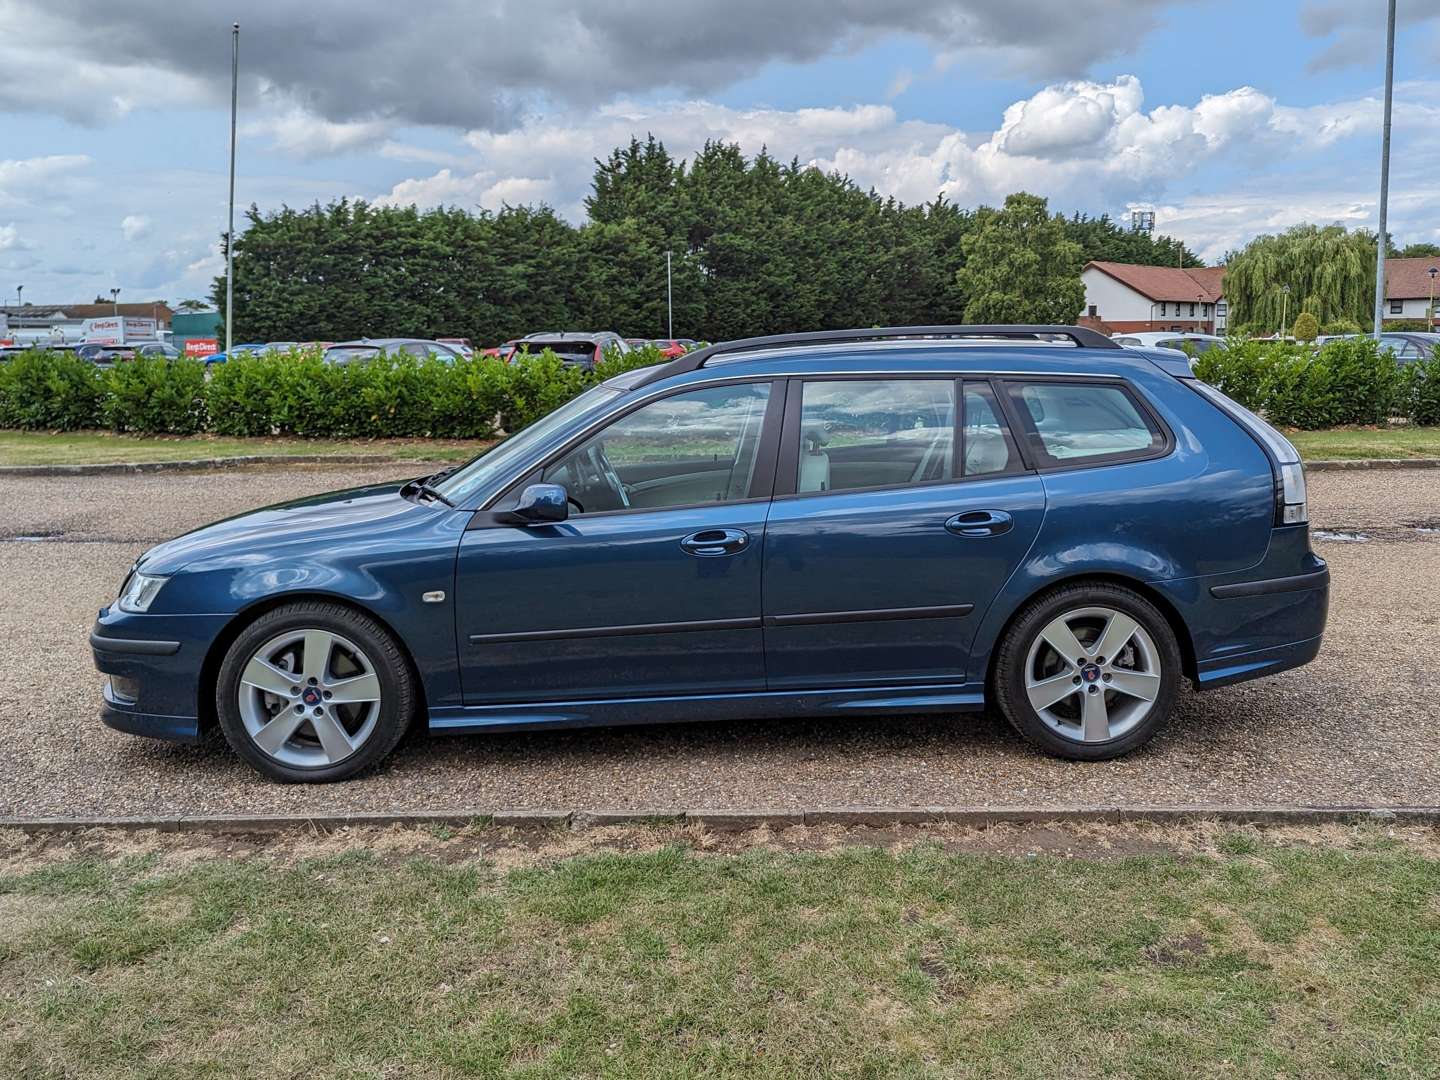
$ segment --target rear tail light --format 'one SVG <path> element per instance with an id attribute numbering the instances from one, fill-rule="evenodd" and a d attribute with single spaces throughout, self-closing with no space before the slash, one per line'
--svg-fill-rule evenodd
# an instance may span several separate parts
<path id="1" fill-rule="evenodd" d="M 1308 515 L 1306 485 L 1303 466 L 1299 461 L 1280 463 L 1280 489 L 1277 493 L 1277 523 L 1287 525 L 1302 524 L 1308 522 Z"/>

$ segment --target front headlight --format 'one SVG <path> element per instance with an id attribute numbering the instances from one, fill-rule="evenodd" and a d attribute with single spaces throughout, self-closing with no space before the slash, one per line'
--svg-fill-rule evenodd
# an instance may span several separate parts
<path id="1" fill-rule="evenodd" d="M 145 613 L 168 578 L 143 574 L 137 572 L 132 574 L 123 588 L 117 602 L 121 610 L 130 613 Z"/>

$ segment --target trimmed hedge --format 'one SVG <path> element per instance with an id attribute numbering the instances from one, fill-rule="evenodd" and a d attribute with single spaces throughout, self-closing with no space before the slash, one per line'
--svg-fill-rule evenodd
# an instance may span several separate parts
<path id="1" fill-rule="evenodd" d="M 592 372 L 564 363 L 553 353 L 523 354 L 510 364 L 492 357 L 475 357 L 450 363 L 396 354 L 357 364 L 325 365 L 318 350 L 237 357 L 210 369 L 193 359 L 136 358 L 102 369 L 70 353 L 31 350 L 0 364 L 0 428 L 75 430 L 103 427 L 139 434 L 192 434 L 203 431 L 232 436 L 492 438 L 500 432 L 520 430 L 591 385 L 633 368 L 664 362 L 658 350 L 647 348 L 608 357 Z"/>
<path id="2" fill-rule="evenodd" d="M 0 364 L 0 428 L 72 430 L 100 427 L 102 423 L 102 408 L 106 395 L 104 373 L 92 364 L 70 353 L 29 350 Z"/>
<path id="3" fill-rule="evenodd" d="M 523 428 L 592 384 L 629 369 L 664 361 L 656 349 L 640 349 L 622 356 L 612 355 L 590 372 L 564 363 L 551 352 L 520 356 L 512 364 L 484 356 L 448 363 L 400 354 L 340 367 L 324 364 L 318 351 L 238 357 L 208 371 L 198 360 L 141 358 L 101 369 L 69 353 L 29 351 L 0 364 L 0 428 L 75 430 L 100 427 L 141 434 L 191 434 L 202 431 L 232 436 L 489 438 Z M 1399 416 L 1424 425 L 1440 424 L 1440 355 L 1401 367 L 1369 337 L 1331 341 L 1319 349 L 1283 342 L 1244 341 L 1206 351 L 1195 361 L 1198 376 L 1282 426 L 1305 428 L 1379 424 Z"/>
<path id="4" fill-rule="evenodd" d="M 1401 366 L 1369 336 L 1333 340 L 1318 349 L 1282 342 L 1247 341 L 1208 350 L 1196 360 L 1196 374 L 1252 410 L 1261 411 L 1274 423 L 1307 430 L 1344 425 L 1386 424 L 1391 418 L 1408 418 L 1420 425 L 1440 423 L 1440 356 Z"/>

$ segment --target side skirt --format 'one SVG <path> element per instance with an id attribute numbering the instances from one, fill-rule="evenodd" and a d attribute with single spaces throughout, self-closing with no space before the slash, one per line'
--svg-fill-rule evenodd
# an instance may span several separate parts
<path id="1" fill-rule="evenodd" d="M 432 733 L 452 733 L 617 726 L 698 721 L 733 720 L 978 711 L 984 707 L 983 685 L 973 683 L 924 686 L 868 688 L 631 698 L 518 705 L 513 704 L 430 708 L 427 723 Z"/>

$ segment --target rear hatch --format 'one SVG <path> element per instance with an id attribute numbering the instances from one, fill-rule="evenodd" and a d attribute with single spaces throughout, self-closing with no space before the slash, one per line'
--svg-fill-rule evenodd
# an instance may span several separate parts
<path id="1" fill-rule="evenodd" d="M 547 349 L 554 352 L 564 363 L 588 367 L 592 367 L 595 360 L 596 344 L 593 340 L 575 339 L 535 339 L 520 342 L 518 347 L 533 354 L 537 354 Z"/>

